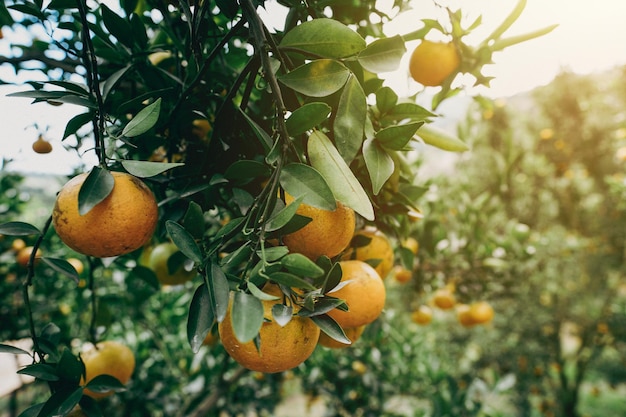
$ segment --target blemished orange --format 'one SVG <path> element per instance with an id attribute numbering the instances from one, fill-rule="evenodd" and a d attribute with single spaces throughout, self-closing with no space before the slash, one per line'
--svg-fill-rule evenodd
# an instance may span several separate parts
<path id="1" fill-rule="evenodd" d="M 284 236 L 283 241 L 291 253 L 300 253 L 313 260 L 317 260 L 321 256 L 335 257 L 348 247 L 355 231 L 355 214 L 353 210 L 337 201 L 337 208 L 333 211 L 324 210 L 305 204 L 301 204 L 295 213 L 312 219 L 309 223 L 295 232 Z M 294 198 L 286 194 L 286 203 L 291 203 Z"/>
<path id="2" fill-rule="evenodd" d="M 374 268 L 362 261 L 356 260 L 339 261 L 342 272 L 341 283 L 346 283 L 341 288 L 335 291 L 330 291 L 328 295 L 345 301 L 349 309 L 348 311 L 343 311 L 338 309 L 334 309 L 327 313 L 332 318 L 343 328 L 351 328 L 369 324 L 378 318 L 382 312 L 385 304 L 386 294 L 384 283 Z"/>
<path id="3" fill-rule="evenodd" d="M 426 40 L 422 40 L 420 44 L 415 48 L 411 55 L 409 65 L 409 72 L 414 80 L 425 86 L 439 86 L 457 69 L 460 63 L 460 58 L 454 43 L 433 42 Z"/>
<path id="4" fill-rule="evenodd" d="M 51 152 L 53 148 L 51 143 L 48 141 L 44 139 L 42 135 L 40 135 L 37 139 L 32 145 L 32 147 L 33 151 L 39 154 L 46 154 Z"/>
<path id="5" fill-rule="evenodd" d="M 486 301 L 478 301 L 471 304 L 469 310 L 472 320 L 476 324 L 484 324 L 488 323 L 493 320 L 494 316 L 494 310 L 492 306 Z"/>
<path id="6" fill-rule="evenodd" d="M 16 255 L 16 259 L 17 263 L 23 267 L 27 267 L 31 255 L 34 248 L 33 246 L 28 246 L 19 250 Z M 41 249 L 38 248 L 35 257 L 35 262 L 38 262 L 38 258 L 41 258 L 42 254 Z"/>
<path id="7" fill-rule="evenodd" d="M 439 308 L 443 310 L 448 310 L 453 308 L 456 303 L 454 295 L 449 289 L 445 288 L 436 291 L 433 295 L 433 303 Z"/>
<path id="8" fill-rule="evenodd" d="M 385 279 L 393 267 L 394 257 L 393 249 L 387 237 L 380 231 L 372 229 L 364 229 L 356 232 L 353 237 L 362 236 L 371 239 L 367 245 L 354 248 L 350 247 L 342 256 L 342 260 L 349 260 L 354 259 L 364 261 L 373 260 L 379 262 L 374 268 L 382 279 Z"/>
<path id="9" fill-rule="evenodd" d="M 398 282 L 403 284 L 406 283 L 412 279 L 412 275 L 413 275 L 412 271 L 402 266 L 396 266 L 394 269 L 394 279 Z"/>
<path id="10" fill-rule="evenodd" d="M 353 344 L 346 344 L 338 341 L 329 336 L 325 333 L 321 331 L 318 344 L 328 348 L 338 349 L 345 348 L 352 346 L 361 336 L 364 331 L 366 326 L 361 326 L 350 328 L 345 328 L 343 329 L 346 336 Z"/>
<path id="11" fill-rule="evenodd" d="M 431 322 L 433 317 L 433 313 L 431 308 L 425 305 L 421 305 L 411 314 L 411 318 L 414 323 L 421 325 L 426 325 Z"/>
<path id="12" fill-rule="evenodd" d="M 229 308 L 223 321 L 218 325 L 219 337 L 227 353 L 236 361 L 244 367 L 253 371 L 268 373 L 282 372 L 296 367 L 308 359 L 317 345 L 320 334 L 320 329 L 311 318 L 294 315 L 288 323 L 282 327 L 272 319 L 272 307 L 278 303 L 282 303 L 282 299 L 269 301 L 263 301 L 264 315 L 265 320 L 258 335 L 261 349 L 257 350 L 254 340 L 243 343 L 239 341 L 235 335 Z M 283 294 L 276 285 L 266 285 L 262 290 L 267 293 L 275 295 Z M 294 314 L 296 313 L 298 308 L 294 308 Z"/>
<path id="13" fill-rule="evenodd" d="M 86 384 L 97 376 L 106 374 L 115 377 L 123 384 L 128 383 L 135 369 L 135 358 L 133 353 L 129 347 L 117 341 L 104 341 L 99 343 L 94 347 L 81 354 L 81 358 L 85 366 L 86 379 L 81 383 Z M 103 398 L 113 394 L 113 391 L 98 393 L 85 389 L 84 394 L 95 399 Z"/>
<path id="14" fill-rule="evenodd" d="M 97 257 L 112 257 L 129 253 L 141 247 L 149 241 L 153 234 L 158 220 L 158 207 L 154 196 L 148 187 L 139 179 L 129 174 L 118 172 L 111 172 L 115 184 L 110 194 L 87 213 L 80 216 L 78 204 L 78 193 L 88 174 L 84 173 L 77 176 L 66 183 L 58 194 L 53 213 L 53 224 L 58 235 L 67 246 L 82 254 Z"/>

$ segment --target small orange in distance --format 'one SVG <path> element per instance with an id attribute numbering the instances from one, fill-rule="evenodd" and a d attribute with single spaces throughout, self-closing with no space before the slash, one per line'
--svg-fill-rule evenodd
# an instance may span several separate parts
<path id="1" fill-rule="evenodd" d="M 494 317 L 494 311 L 492 306 L 486 301 L 478 301 L 470 305 L 470 313 L 472 320 L 475 324 L 484 324 L 488 323 L 492 321 Z"/>
<path id="2" fill-rule="evenodd" d="M 433 296 L 433 303 L 439 308 L 443 310 L 448 310 L 454 307 L 456 301 L 453 293 L 449 288 L 444 288 L 436 291 Z"/>
<path id="3" fill-rule="evenodd" d="M 421 325 L 427 325 L 432 321 L 433 313 L 431 308 L 425 305 L 422 305 L 411 314 L 411 318 L 414 323 Z"/>
<path id="4" fill-rule="evenodd" d="M 97 346 L 80 355 L 85 366 L 86 380 L 80 382 L 86 384 L 97 376 L 105 374 L 110 375 L 118 379 L 122 384 L 126 384 L 130 380 L 135 368 L 135 358 L 133 352 L 125 345 L 119 342 L 113 341 L 104 341 L 97 344 Z M 102 393 L 95 393 L 86 388 L 84 394 L 95 399 L 103 398 L 113 394 L 113 391 Z"/>
<path id="5" fill-rule="evenodd" d="M 283 328 L 273 320 L 272 307 L 278 303 L 282 303 L 282 299 L 269 301 L 262 301 L 264 310 L 264 320 L 258 336 L 260 340 L 260 352 L 256 346 L 254 340 L 243 343 L 239 341 L 235 335 L 229 308 L 224 320 L 218 325 L 219 337 L 225 349 L 232 358 L 246 368 L 255 371 L 267 373 L 281 372 L 296 367 L 309 358 L 317 345 L 320 334 L 320 329 L 311 318 L 294 315 Z M 280 296 L 283 292 L 275 285 L 266 285 L 262 290 L 269 294 Z M 298 310 L 294 307 L 294 314 Z"/>
<path id="6" fill-rule="evenodd" d="M 353 237 L 362 236 L 371 239 L 367 245 L 354 248 L 350 247 L 342 257 L 341 260 L 347 260 L 354 259 L 363 261 L 374 260 L 379 263 L 374 267 L 382 279 L 385 279 L 393 267 L 394 257 L 393 249 L 387 237 L 380 231 L 373 229 L 365 229 L 356 232 Z"/>
<path id="7" fill-rule="evenodd" d="M 23 267 L 27 267 L 31 255 L 34 248 L 33 246 L 27 246 L 18 251 L 16 255 L 16 260 L 19 265 Z M 41 249 L 38 248 L 35 257 L 36 263 L 41 256 L 42 256 Z"/>
<path id="8" fill-rule="evenodd" d="M 53 148 L 50 142 L 44 139 L 42 135 L 39 135 L 37 139 L 32 145 L 32 147 L 33 151 L 39 154 L 46 154 L 51 152 Z"/>
<path id="9" fill-rule="evenodd" d="M 344 286 L 335 291 L 330 291 L 327 295 L 341 299 L 345 301 L 350 311 L 343 311 L 338 309 L 334 309 L 327 313 L 331 317 L 344 329 L 365 325 L 370 323 L 377 319 L 382 312 L 385 304 L 386 294 L 384 283 L 373 267 L 363 261 L 355 260 L 339 261 L 342 271 L 342 275 L 341 282 L 347 282 Z"/>
<path id="10" fill-rule="evenodd" d="M 335 211 L 328 211 L 305 204 L 301 204 L 295 213 L 312 219 L 309 223 L 295 232 L 284 236 L 282 240 L 292 253 L 300 253 L 313 260 L 317 260 L 322 254 L 331 258 L 338 255 L 349 245 L 355 231 L 355 214 L 353 210 L 338 202 Z M 286 195 L 286 200 L 288 204 L 293 201 L 293 197 Z"/>
<path id="11" fill-rule="evenodd" d="M 455 45 L 451 43 L 434 42 L 426 40 L 422 40 L 412 53 L 409 64 L 409 72 L 414 80 L 425 86 L 440 86 L 458 67 L 460 63 L 460 58 Z"/>
<path id="12" fill-rule="evenodd" d="M 349 347 L 353 345 L 361 336 L 366 326 L 362 325 L 357 327 L 343 329 L 346 336 L 353 344 L 346 344 L 338 341 L 325 334 L 324 332 L 321 332 L 318 344 L 328 348 L 339 349 Z"/>
<path id="13" fill-rule="evenodd" d="M 77 176 L 66 183 L 58 194 L 53 213 L 53 223 L 58 235 L 67 246 L 82 254 L 97 257 L 110 257 L 122 255 L 133 251 L 141 247 L 149 241 L 155 229 L 158 219 L 158 207 L 154 196 L 148 187 L 139 179 L 129 174 L 118 172 L 111 172 L 115 182 L 114 188 L 108 196 L 84 215 L 79 214 L 78 203 L 78 193 L 88 174 L 84 173 Z"/>
<path id="14" fill-rule="evenodd" d="M 457 318 L 460 324 L 465 327 L 470 327 L 477 323 L 474 322 L 470 309 L 470 306 L 466 304 L 459 304 L 456 309 L 457 313 Z"/>
<path id="15" fill-rule="evenodd" d="M 73 266 L 79 276 L 84 270 L 84 265 L 82 261 L 77 258 L 68 258 L 67 261 L 69 263 Z"/>
<path id="16" fill-rule="evenodd" d="M 412 237 L 408 237 L 402 241 L 402 246 L 410 251 L 413 255 L 417 255 L 419 250 L 419 243 L 416 239 Z"/>
<path id="17" fill-rule="evenodd" d="M 398 282 L 403 284 L 406 283 L 412 279 L 412 275 L 413 275 L 412 271 L 402 266 L 396 266 L 394 269 L 394 279 Z"/>
<path id="18" fill-rule="evenodd" d="M 22 249 L 26 247 L 26 243 L 23 239 L 17 238 L 12 242 L 11 247 L 11 249 L 16 252 L 18 252 Z"/>

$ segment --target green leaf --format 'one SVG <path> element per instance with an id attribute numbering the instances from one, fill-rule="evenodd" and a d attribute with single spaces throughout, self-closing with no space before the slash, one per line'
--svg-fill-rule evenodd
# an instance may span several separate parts
<path id="1" fill-rule="evenodd" d="M 286 74 L 279 76 L 279 80 L 288 87 L 298 92 L 311 97 L 324 97 L 336 92 L 344 85 L 350 75 L 350 71 L 344 65 L 337 61 L 329 59 L 320 59 L 305 64 Z"/>
<path id="2" fill-rule="evenodd" d="M 268 166 L 261 162 L 253 160 L 238 160 L 229 166 L 224 173 L 224 177 L 230 180 L 237 180 L 252 179 L 260 177 L 266 177 L 270 175 L 270 170 Z"/>
<path id="3" fill-rule="evenodd" d="M 291 320 L 293 315 L 293 307 L 285 305 L 280 303 L 277 303 L 272 306 L 272 317 L 275 322 L 281 327 L 283 327 L 288 324 Z"/>
<path id="4" fill-rule="evenodd" d="M 62 139 L 64 139 L 74 134 L 83 126 L 91 121 L 92 121 L 94 115 L 91 111 L 86 113 L 80 114 L 75 116 L 69 120 L 66 126 Z"/>
<path id="5" fill-rule="evenodd" d="M 134 137 L 142 134 L 153 128 L 159 118 L 161 103 L 161 98 L 159 98 L 154 102 L 147 106 L 138 113 L 130 121 L 124 128 L 121 134 L 126 137 Z"/>
<path id="6" fill-rule="evenodd" d="M 17 373 L 23 375 L 27 375 L 46 381 L 57 381 L 60 379 L 54 366 L 48 364 L 38 363 L 27 365 L 27 366 L 17 371 Z"/>
<path id="7" fill-rule="evenodd" d="M 32 355 L 28 352 L 20 348 L 9 345 L 3 344 L 0 343 L 0 353 L 7 353 L 16 355 L 19 354 L 25 354 L 30 356 Z"/>
<path id="8" fill-rule="evenodd" d="M 264 148 L 265 152 L 268 153 L 273 146 L 273 142 L 270 136 L 252 119 L 242 110 L 238 106 L 237 108 L 238 110 L 248 123 L 255 133 L 261 144 Z"/>
<path id="9" fill-rule="evenodd" d="M 41 234 L 40 230 L 36 227 L 28 223 L 17 221 L 13 221 L 0 224 L 0 234 L 11 236 L 18 236 L 39 235 Z"/>
<path id="10" fill-rule="evenodd" d="M 385 183 L 391 176 L 394 170 L 394 162 L 390 155 L 378 145 L 377 141 L 373 139 L 368 139 L 364 142 L 363 149 L 363 155 L 365 162 L 372 184 L 372 188 L 374 195 L 378 195 L 378 194 Z"/>
<path id="11" fill-rule="evenodd" d="M 356 76 L 350 76 L 341 94 L 338 105 L 335 119 L 333 125 L 333 130 L 335 142 L 337 149 L 345 161 L 349 164 L 357 154 L 362 145 L 364 128 L 367 115 L 367 103 L 365 94 Z"/>
<path id="12" fill-rule="evenodd" d="M 52 394 L 41 409 L 37 417 L 49 417 L 68 414 L 79 402 L 83 395 L 83 387 L 77 387 L 70 389 L 63 387 Z"/>
<path id="13" fill-rule="evenodd" d="M 398 97 L 396 93 L 389 87 L 383 87 L 376 91 L 376 104 L 379 111 L 384 114 L 392 110 L 398 101 Z"/>
<path id="14" fill-rule="evenodd" d="M 183 226 L 172 220 L 166 220 L 166 228 L 169 235 L 174 243 L 179 248 L 182 253 L 197 264 L 202 264 L 203 256 L 201 251 L 193 237 Z"/>
<path id="15" fill-rule="evenodd" d="M 456 152 L 464 152 L 470 149 L 465 143 L 455 136 L 437 127 L 430 125 L 424 125 L 417 131 L 417 135 L 427 144 L 444 150 Z"/>
<path id="16" fill-rule="evenodd" d="M 314 305 L 314 309 L 310 310 L 305 308 L 301 309 L 298 313 L 299 316 L 306 317 L 310 317 L 317 316 L 328 313 L 330 311 L 343 305 L 345 305 L 345 301 L 334 297 L 325 296 L 317 299 Z"/>
<path id="17" fill-rule="evenodd" d="M 82 376 L 85 371 L 84 364 L 78 357 L 74 356 L 68 348 L 63 348 L 61 356 L 56 366 L 57 375 L 64 381 L 69 381 L 74 384 L 78 385 Z"/>
<path id="18" fill-rule="evenodd" d="M 422 121 L 437 116 L 425 108 L 414 103 L 398 103 L 393 109 L 383 116 L 382 120 L 388 123 L 391 122 L 399 122 L 408 119 L 412 121 Z"/>
<path id="19" fill-rule="evenodd" d="M 217 263 L 212 262 L 207 270 L 207 287 L 211 301 L 214 315 L 218 322 L 222 322 L 226 314 L 228 308 L 230 289 L 226 276 Z"/>
<path id="20" fill-rule="evenodd" d="M 108 374 L 103 374 L 95 377 L 86 384 L 85 387 L 94 392 L 99 393 L 106 393 L 110 391 L 121 392 L 126 390 L 125 386 L 116 378 Z"/>
<path id="21" fill-rule="evenodd" d="M 84 85 L 75 82 L 58 80 L 52 80 L 45 83 L 50 84 L 64 88 L 69 91 L 86 97 L 89 96 L 89 92 Z"/>
<path id="22" fill-rule="evenodd" d="M 329 58 L 342 58 L 355 55 L 366 47 L 366 42 L 360 35 L 348 27 L 336 20 L 325 18 L 319 18 L 308 21 L 296 26 L 284 35 L 279 47 L 283 49 L 290 50 L 314 56 Z"/>
<path id="23" fill-rule="evenodd" d="M 269 301 L 278 300 L 281 298 L 280 297 L 273 295 L 268 294 L 260 290 L 254 283 L 250 281 L 250 282 L 247 283 L 247 286 L 253 296 L 263 301 Z"/>
<path id="24" fill-rule="evenodd" d="M 262 259 L 267 262 L 274 262 L 281 258 L 289 253 L 288 247 L 284 246 L 278 246 L 266 248 L 262 251 L 257 249 L 257 255 Z"/>
<path id="25" fill-rule="evenodd" d="M 117 71 L 107 78 L 102 84 L 102 98 L 105 104 L 109 94 L 122 77 L 132 68 L 132 65 L 128 65 Z"/>
<path id="26" fill-rule="evenodd" d="M 399 125 L 390 126 L 382 129 L 376 133 L 375 137 L 383 147 L 393 150 L 403 150 L 408 143 L 414 136 L 419 128 L 425 123 L 421 121 L 419 122 L 415 122 Z"/>
<path id="27" fill-rule="evenodd" d="M 306 290 L 315 290 L 316 288 L 309 282 L 293 274 L 279 271 L 271 274 L 270 276 L 271 280 L 277 283 L 293 288 L 300 288 Z"/>
<path id="28" fill-rule="evenodd" d="M 262 302 L 254 296 L 240 291 L 234 294 L 231 313 L 231 319 L 235 336 L 242 343 L 247 343 L 258 335 L 264 320 L 264 311 Z"/>
<path id="29" fill-rule="evenodd" d="M 134 43 L 132 28 L 129 22 L 112 11 L 106 4 L 101 4 L 102 12 L 102 18 L 105 26 L 113 36 L 114 36 L 124 45 L 129 48 L 132 48 Z"/>
<path id="30" fill-rule="evenodd" d="M 184 166 L 184 163 L 172 163 L 156 162 L 132 160 L 122 160 L 121 164 L 127 172 L 134 176 L 141 178 L 149 178 L 160 174 L 176 167 Z"/>
<path id="31" fill-rule="evenodd" d="M 351 340 L 346 336 L 342 328 L 336 321 L 326 314 L 318 315 L 310 317 L 320 329 L 326 334 L 333 339 L 337 341 L 348 345 L 352 344 Z"/>
<path id="32" fill-rule="evenodd" d="M 202 345 L 215 320 L 215 317 L 206 285 L 202 283 L 196 290 L 194 294 L 189 308 L 187 324 L 187 338 L 193 352 L 197 353 Z"/>
<path id="33" fill-rule="evenodd" d="M 283 168 L 280 175 L 280 184 L 286 192 L 295 197 L 304 196 L 302 203 L 325 210 L 331 211 L 336 209 L 336 200 L 324 177 L 316 170 L 312 167 L 301 163 L 290 163 Z"/>
<path id="34" fill-rule="evenodd" d="M 325 271 L 315 263 L 305 256 L 298 253 L 293 253 L 285 256 L 280 262 L 288 271 L 299 276 L 306 277 L 315 278 L 323 275 Z"/>
<path id="35" fill-rule="evenodd" d="M 285 207 L 268 220 L 265 226 L 265 230 L 268 232 L 279 230 L 289 223 L 289 222 L 294 216 L 303 198 L 304 197 L 299 197 Z"/>
<path id="36" fill-rule="evenodd" d="M 79 282 L 79 277 L 74 267 L 68 262 L 64 259 L 42 257 L 41 260 L 55 271 L 67 276 L 77 283 Z"/>
<path id="37" fill-rule="evenodd" d="M 18 415 L 18 417 L 37 417 L 45 404 L 46 403 L 40 403 L 32 406 L 28 408 Z"/>
<path id="38" fill-rule="evenodd" d="M 78 195 L 79 213 L 81 215 L 85 215 L 94 207 L 108 197 L 113 189 L 115 182 L 113 177 L 108 170 L 95 166 L 88 175 L 81 187 Z"/>
<path id="39" fill-rule="evenodd" d="M 362 186 L 352 172 L 330 140 L 323 132 L 315 131 L 309 136 L 308 147 L 308 152 L 311 164 L 325 179 L 336 198 L 344 204 L 354 210 L 366 219 L 373 221 L 375 217 L 372 205 Z"/>
<path id="40" fill-rule="evenodd" d="M 205 229 L 204 220 L 204 214 L 202 208 L 197 202 L 191 201 L 183 218 L 182 223 L 183 227 L 196 239 L 201 239 L 204 234 Z"/>
<path id="41" fill-rule="evenodd" d="M 373 42 L 360 52 L 357 58 L 358 62 L 368 71 L 375 73 L 388 72 L 395 71 L 399 67 L 401 60 L 406 52 L 405 41 L 401 36 L 397 35 L 390 38 L 382 38 Z"/>
<path id="42" fill-rule="evenodd" d="M 287 130 L 291 136 L 297 136 L 319 125 L 327 119 L 332 109 L 328 104 L 319 102 L 312 102 L 304 105 L 293 112 L 286 121 Z"/>

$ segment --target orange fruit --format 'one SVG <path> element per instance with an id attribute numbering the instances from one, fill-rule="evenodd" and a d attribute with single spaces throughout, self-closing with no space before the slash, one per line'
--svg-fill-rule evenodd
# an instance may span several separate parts
<path id="1" fill-rule="evenodd" d="M 402 241 L 402 246 L 407 249 L 415 255 L 417 255 L 417 254 L 419 250 L 419 245 L 418 241 L 414 238 L 412 237 L 408 237 Z"/>
<path id="2" fill-rule="evenodd" d="M 52 147 L 51 143 L 44 139 L 42 135 L 39 135 L 39 136 L 36 141 L 32 144 L 32 148 L 34 152 L 41 154 L 46 154 L 51 152 L 52 151 Z"/>
<path id="3" fill-rule="evenodd" d="M 355 214 L 353 210 L 337 201 L 337 208 L 332 211 L 323 210 L 306 204 L 301 204 L 295 213 L 312 219 L 307 225 L 295 232 L 284 236 L 283 241 L 291 252 L 302 254 L 313 260 L 317 260 L 318 257 L 324 255 L 332 258 L 340 254 L 349 244 L 353 236 L 355 228 Z M 288 204 L 293 201 L 293 197 L 286 195 L 286 200 Z"/>
<path id="4" fill-rule="evenodd" d="M 367 371 L 367 366 L 361 361 L 357 360 L 353 362 L 352 361 L 351 367 L 356 373 L 360 375 L 364 375 Z"/>
<path id="5" fill-rule="evenodd" d="M 154 247 L 150 252 L 148 262 L 148 266 L 153 270 L 159 281 L 162 285 L 177 285 L 182 284 L 190 280 L 197 275 L 196 269 L 186 270 L 183 264 L 179 265 L 176 271 L 170 272 L 168 265 L 168 258 L 179 251 L 179 250 L 175 244 L 170 242 L 164 242 Z"/>
<path id="6" fill-rule="evenodd" d="M 119 342 L 113 341 L 104 341 L 99 343 L 95 346 L 80 355 L 85 366 L 86 380 L 81 382 L 85 384 L 97 376 L 105 374 L 117 378 L 122 384 L 126 384 L 130 379 L 134 371 L 135 365 L 135 358 L 133 352 L 125 345 Z M 95 399 L 103 398 L 113 394 L 113 391 L 102 393 L 95 393 L 85 388 L 84 393 L 89 396 Z"/>
<path id="7" fill-rule="evenodd" d="M 233 359 L 246 368 L 255 371 L 267 373 L 281 372 L 296 367 L 305 361 L 313 352 L 317 344 L 320 334 L 320 329 L 310 318 L 294 315 L 288 323 L 283 327 L 274 321 L 271 311 L 274 305 L 283 302 L 280 300 L 263 301 L 264 315 L 265 320 L 262 325 L 258 337 L 260 341 L 260 350 L 257 350 L 254 340 L 243 343 L 239 341 L 235 335 L 231 320 L 230 307 L 225 318 L 218 326 L 219 336 L 224 348 Z M 262 290 L 266 293 L 276 295 L 283 295 L 278 286 L 274 285 L 266 285 Z M 297 309 L 294 305 L 294 314 Z"/>
<path id="8" fill-rule="evenodd" d="M 410 74 L 414 80 L 425 86 L 440 86 L 449 76 L 453 74 L 460 64 L 460 58 L 455 45 L 451 43 L 434 42 L 426 40 L 422 40 L 412 53 L 410 58 L 409 67 Z"/>
<path id="9" fill-rule="evenodd" d="M 202 344 L 206 346 L 214 346 L 218 343 L 219 339 L 219 335 L 217 332 L 209 331 L 206 336 Z"/>
<path id="10" fill-rule="evenodd" d="M 433 295 L 433 303 L 439 308 L 443 310 L 448 310 L 453 308 L 456 302 L 453 292 L 447 288 L 443 288 L 445 289 L 440 289 L 436 291 Z"/>
<path id="11" fill-rule="evenodd" d="M 78 204 L 78 192 L 87 177 L 87 173 L 80 174 L 66 183 L 58 194 L 53 213 L 53 223 L 58 235 L 67 246 L 82 254 L 97 257 L 109 257 L 122 255 L 138 249 L 149 241 L 155 229 L 158 219 L 158 207 L 154 196 L 148 187 L 139 179 L 126 173 L 112 172 L 115 183 L 114 188 L 108 196 L 84 215 L 79 215 Z"/>
<path id="12" fill-rule="evenodd" d="M 352 346 L 361 336 L 366 326 L 362 325 L 357 327 L 343 329 L 346 336 L 350 341 L 351 339 L 352 344 L 345 344 L 334 339 L 327 335 L 323 332 L 320 333 L 320 337 L 318 343 L 319 344 L 325 347 L 338 349 Z"/>
<path id="13" fill-rule="evenodd" d="M 457 313 L 457 318 L 460 324 L 466 327 L 472 327 L 475 323 L 471 314 L 470 306 L 466 304 L 459 304 L 456 309 Z"/>
<path id="14" fill-rule="evenodd" d="M 338 290 L 329 292 L 328 295 L 334 297 L 344 300 L 350 311 L 342 311 L 338 309 L 331 310 L 328 314 L 331 317 L 343 328 L 352 328 L 368 324 L 376 320 L 381 313 L 385 305 L 386 293 L 385 287 L 382 280 L 374 268 L 362 261 L 356 260 L 339 261 L 342 271 L 342 275 L 341 282 L 346 284 Z"/>
<path id="15" fill-rule="evenodd" d="M 22 249 L 26 247 L 26 243 L 23 239 L 17 238 L 12 242 L 11 247 L 11 249 L 16 252 L 18 252 Z"/>
<path id="16" fill-rule="evenodd" d="M 34 248 L 33 246 L 27 246 L 18 251 L 16 255 L 16 260 L 19 265 L 23 267 L 27 267 L 31 255 Z M 35 257 L 37 263 L 37 258 L 40 258 L 42 256 L 41 249 L 38 248 Z"/>
<path id="17" fill-rule="evenodd" d="M 84 265 L 82 261 L 76 258 L 68 258 L 67 261 L 69 263 L 73 266 L 79 276 L 84 270 Z"/>
<path id="18" fill-rule="evenodd" d="M 425 325 L 429 324 L 432 320 L 433 314 L 431 308 L 425 305 L 422 305 L 411 314 L 411 320 L 415 323 L 421 325 Z"/>
<path id="19" fill-rule="evenodd" d="M 394 269 L 394 275 L 393 275 L 395 280 L 400 283 L 405 283 L 411 280 L 413 275 L 412 271 L 401 266 L 396 266 Z"/>
<path id="20" fill-rule="evenodd" d="M 492 306 L 488 302 L 484 301 L 479 301 L 471 304 L 470 307 L 469 312 L 473 322 L 476 324 L 484 324 L 489 322 L 493 320 L 494 315 L 494 311 Z"/>
<path id="21" fill-rule="evenodd" d="M 354 248 L 350 247 L 342 257 L 341 260 L 347 260 L 354 259 L 364 261 L 373 260 L 379 262 L 374 268 L 382 279 L 386 278 L 393 266 L 394 258 L 393 248 L 385 235 L 380 231 L 372 229 L 365 229 L 356 232 L 353 237 L 362 236 L 371 239 L 367 245 Z"/>

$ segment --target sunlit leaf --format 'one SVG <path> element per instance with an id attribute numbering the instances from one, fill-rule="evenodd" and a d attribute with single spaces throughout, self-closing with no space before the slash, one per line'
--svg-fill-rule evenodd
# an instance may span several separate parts
<path id="1" fill-rule="evenodd" d="M 336 201 L 332 191 L 321 174 L 311 166 L 299 163 L 290 163 L 284 167 L 281 172 L 280 181 L 281 185 L 287 193 L 293 196 L 303 196 L 302 202 L 311 206 L 330 211 L 336 209 Z"/>
<path id="2" fill-rule="evenodd" d="M 127 160 L 123 160 L 121 163 L 125 170 L 132 175 L 141 178 L 149 178 L 160 174 L 176 167 L 184 166 L 184 163 L 176 163 L 154 162 L 147 161 Z"/>
<path id="3" fill-rule="evenodd" d="M 378 142 L 374 139 L 368 139 L 364 142 L 363 149 L 363 155 L 372 185 L 373 194 L 377 195 L 385 183 L 391 176 L 394 170 L 394 162 L 390 155 L 378 145 Z"/>
<path id="4" fill-rule="evenodd" d="M 375 136 L 376 140 L 385 148 L 398 151 L 403 150 L 408 143 L 415 135 L 416 131 L 425 123 L 421 121 L 419 122 L 414 122 L 405 124 L 389 126 L 378 131 Z"/>
<path id="5" fill-rule="evenodd" d="M 365 94 L 359 82 L 355 76 L 351 76 L 348 80 L 341 94 L 333 126 L 334 138 L 337 149 L 345 161 L 349 164 L 357 154 L 362 144 L 365 121 L 367 116 L 367 104 Z"/>
<path id="6" fill-rule="evenodd" d="M 304 255 L 297 253 L 287 254 L 280 262 L 283 266 L 290 272 L 300 276 L 314 278 L 318 277 L 324 274 L 324 270 Z"/>
<path id="7" fill-rule="evenodd" d="M 392 37 L 379 39 L 373 42 L 360 52 L 357 58 L 359 63 L 367 70 L 371 72 L 376 73 L 395 71 L 398 67 L 406 51 L 405 42 L 401 36 L 397 35 Z"/>
<path id="8" fill-rule="evenodd" d="M 296 51 L 318 57 L 333 58 L 341 58 L 351 56 L 358 53 L 366 47 L 366 42 L 360 35 L 348 27 L 336 20 L 325 18 L 319 18 L 304 22 L 296 26 L 284 35 L 279 47 L 283 49 Z"/>
<path id="9" fill-rule="evenodd" d="M 286 121 L 287 130 L 291 136 L 297 136 L 319 125 L 327 119 L 332 109 L 327 103 L 313 102 L 304 105 L 293 112 Z"/>
<path id="10" fill-rule="evenodd" d="M 421 127 L 417 132 L 417 134 L 425 143 L 447 151 L 462 152 L 469 150 L 469 148 L 465 143 L 455 136 L 446 131 L 428 124 Z"/>
<path id="11" fill-rule="evenodd" d="M 329 59 L 320 59 L 305 64 L 286 74 L 279 77 L 279 80 L 288 87 L 296 91 L 311 97 L 324 97 L 336 92 L 343 87 L 350 75 L 350 71 L 344 65 L 337 61 Z"/>

